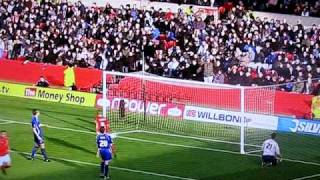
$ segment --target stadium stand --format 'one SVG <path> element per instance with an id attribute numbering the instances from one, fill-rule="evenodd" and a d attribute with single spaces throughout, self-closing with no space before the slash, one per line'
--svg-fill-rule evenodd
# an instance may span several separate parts
<path id="1" fill-rule="evenodd" d="M 273 12 L 279 13 L 292 14 L 302 16 L 309 16 L 320 17 L 320 1 L 318 0 L 258 0 L 248 0 L 238 1 L 232 0 L 230 1 L 244 6 L 248 8 L 247 9 L 260 11 Z"/>
<path id="2" fill-rule="evenodd" d="M 218 6 L 222 6 L 226 8 L 238 5 L 246 7 L 246 9 L 250 10 L 259 11 L 279 13 L 288 14 L 292 14 L 302 16 L 307 16 L 320 17 L 320 0 L 240 0 L 242 1 L 236 0 L 216 0 L 212 1 L 208 0 L 153 0 L 151 1 L 168 2 L 180 4 L 191 4 L 205 6 L 209 6 L 213 5 Z"/>
<path id="3" fill-rule="evenodd" d="M 142 52 L 144 52 L 146 71 L 157 75 L 177 78 L 199 80 L 210 79 L 214 82 L 248 86 L 261 86 L 288 83 L 278 88 L 283 91 L 318 94 L 317 84 L 313 83 L 312 79 L 320 77 L 320 25 L 314 25 L 309 29 L 300 24 L 290 25 L 285 22 L 255 18 L 240 4 L 221 13 L 221 21 L 214 21 L 214 17 L 208 16 L 204 19 L 194 13 L 192 7 L 174 13 L 170 11 L 140 10 L 135 7 L 123 6 L 119 10 L 108 5 L 102 8 L 96 6 L 88 7 L 79 2 L 75 4 L 71 4 L 64 1 L 53 3 L 45 1 L 38 2 L 31 0 L 17 1 L 1 1 L 0 31 L 0 56 L 4 59 L 15 59 L 61 65 L 73 64 L 79 67 L 128 72 L 142 71 Z"/>
<path id="4" fill-rule="evenodd" d="M 213 0 L 213 2 L 210 0 L 152 0 L 150 1 L 166 2 L 181 4 L 191 4 L 203 6 L 211 6 L 214 2 Z"/>

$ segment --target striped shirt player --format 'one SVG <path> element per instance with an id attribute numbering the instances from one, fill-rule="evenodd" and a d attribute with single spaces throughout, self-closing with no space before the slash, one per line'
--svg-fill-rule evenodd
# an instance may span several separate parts
<path id="1" fill-rule="evenodd" d="M 49 162 L 49 160 L 46 153 L 44 139 L 43 131 L 41 127 L 42 125 L 39 118 L 40 112 L 37 110 L 33 110 L 32 113 L 32 119 L 31 124 L 34 137 L 34 146 L 31 153 L 30 160 L 34 160 L 34 157 L 38 149 L 39 147 L 40 149 L 42 154 L 45 162 Z"/>
<path id="2" fill-rule="evenodd" d="M 98 154 L 101 158 L 101 168 L 100 166 L 101 173 L 101 177 L 103 177 L 105 179 L 109 178 L 108 177 L 109 167 L 109 163 L 112 159 L 113 150 L 112 147 L 112 140 L 110 136 L 106 133 L 105 134 L 105 129 L 102 125 L 102 127 L 100 127 L 100 134 L 97 135 L 96 141 L 98 149 Z"/>
<path id="3" fill-rule="evenodd" d="M 271 135 L 271 139 L 268 139 L 263 142 L 262 148 L 263 152 L 262 157 L 262 166 L 268 165 L 272 165 L 274 166 L 278 164 L 278 159 L 282 160 L 281 159 L 280 149 L 278 144 L 275 140 L 276 136 L 276 133 L 272 133 Z"/>
<path id="4" fill-rule="evenodd" d="M 9 153 L 9 142 L 6 131 L 1 131 L 0 136 L 0 168 L 3 174 L 7 175 L 6 170 L 7 168 L 11 167 L 11 161 Z"/>

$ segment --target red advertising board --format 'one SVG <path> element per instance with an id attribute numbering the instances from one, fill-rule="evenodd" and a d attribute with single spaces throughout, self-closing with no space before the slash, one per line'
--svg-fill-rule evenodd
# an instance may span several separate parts
<path id="1" fill-rule="evenodd" d="M 159 102 L 145 101 L 137 99 L 124 98 L 120 97 L 109 97 L 107 101 L 108 102 L 103 101 L 101 94 L 97 96 L 96 107 L 101 108 L 104 102 L 107 106 L 107 107 L 112 109 L 113 110 L 118 110 L 120 105 L 120 101 L 123 100 L 125 104 L 124 108 L 126 112 L 130 112 L 141 113 L 145 112 L 150 115 L 155 115 L 165 117 L 169 117 L 182 118 L 183 116 L 185 105 L 181 104 L 168 103 L 164 102 Z"/>

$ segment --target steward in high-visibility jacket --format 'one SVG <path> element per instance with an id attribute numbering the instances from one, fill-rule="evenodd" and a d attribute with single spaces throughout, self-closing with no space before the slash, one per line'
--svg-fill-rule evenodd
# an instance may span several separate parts
<path id="1" fill-rule="evenodd" d="M 320 121 L 320 96 L 314 96 L 312 99 L 312 103 L 311 110 L 313 117 L 313 119 L 319 119 Z"/>
<path id="2" fill-rule="evenodd" d="M 64 70 L 64 86 L 70 88 L 74 86 L 75 86 L 75 76 L 74 67 L 70 65 Z"/>

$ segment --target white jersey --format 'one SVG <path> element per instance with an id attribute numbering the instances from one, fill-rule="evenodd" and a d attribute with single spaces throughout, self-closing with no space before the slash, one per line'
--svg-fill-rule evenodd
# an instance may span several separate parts
<path id="1" fill-rule="evenodd" d="M 265 140 L 262 146 L 263 154 L 263 156 L 275 156 L 280 155 L 280 150 L 278 144 L 275 140 L 271 139 L 267 139 L 269 140 Z"/>

